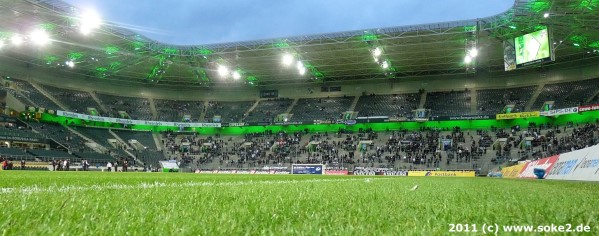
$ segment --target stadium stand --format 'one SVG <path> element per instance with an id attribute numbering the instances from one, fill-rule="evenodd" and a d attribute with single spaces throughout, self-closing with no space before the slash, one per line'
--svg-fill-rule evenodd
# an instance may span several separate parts
<path id="1" fill-rule="evenodd" d="M 70 111 L 85 114 L 90 114 L 87 108 L 95 108 L 98 112 L 102 111 L 97 103 L 91 96 L 89 92 L 72 90 L 68 89 L 60 88 L 44 85 L 39 85 L 48 93 L 70 109 Z M 99 114 L 91 114 L 92 115 L 101 115 Z"/>
<path id="2" fill-rule="evenodd" d="M 210 101 L 208 105 L 205 120 L 207 122 L 212 122 L 212 118 L 216 115 L 220 115 L 222 122 L 239 122 L 243 121 L 245 113 L 251 108 L 255 101 L 228 102 L 222 102 Z"/>
<path id="3" fill-rule="evenodd" d="M 33 121 L 31 122 L 26 122 L 32 129 L 37 131 L 41 134 L 45 136 L 46 138 L 51 139 L 61 144 L 72 151 L 85 152 L 94 152 L 85 145 L 85 140 L 78 135 L 74 134 L 66 128 L 59 124 L 43 123 Z"/>
<path id="4" fill-rule="evenodd" d="M 28 149 L 27 152 L 43 161 L 48 161 L 54 159 L 54 160 L 67 159 L 73 160 L 78 158 L 64 151 L 54 150 L 34 149 Z"/>
<path id="5" fill-rule="evenodd" d="M 203 102 L 197 101 L 180 101 L 160 99 L 154 99 L 155 106 L 158 114 L 158 120 L 163 121 L 180 122 L 184 121 L 184 115 L 190 115 L 191 117 L 190 121 L 198 121 L 204 109 L 204 105 Z"/>
<path id="6" fill-rule="evenodd" d="M 542 91 L 533 105 L 531 109 L 534 110 L 540 110 L 543 105 L 547 101 L 555 101 L 553 108 L 555 109 L 572 107 L 587 104 L 586 100 L 595 94 L 599 89 L 599 79 L 590 79 L 592 80 L 587 80 L 568 82 L 553 84 L 548 84 L 544 86 Z"/>
<path id="7" fill-rule="evenodd" d="M 499 89 L 495 89 L 477 90 L 477 113 L 483 115 L 496 114 L 501 112 L 503 108 L 507 105 L 514 105 L 514 108 L 512 112 L 521 112 L 525 110 L 526 105 L 534 91 L 537 86 L 528 86 L 526 87 L 513 88 Z"/>
<path id="8" fill-rule="evenodd" d="M 411 93 L 407 94 L 381 95 L 375 95 L 373 94 L 360 97 L 355 109 L 355 111 L 359 112 L 358 116 L 378 116 L 401 117 L 411 117 L 411 111 L 418 108 L 421 96 L 417 93 Z"/>
<path id="9" fill-rule="evenodd" d="M 22 90 L 22 94 L 30 99 L 30 100 L 35 102 L 38 106 L 43 107 L 47 109 L 56 110 L 60 109 L 60 107 L 50 99 L 48 98 L 31 85 L 29 82 L 20 80 L 14 80 L 14 83 Z"/>
<path id="10" fill-rule="evenodd" d="M 41 139 L 44 137 L 43 136 L 37 133 L 31 131 L 23 127 L 19 127 L 13 126 L 15 127 L 0 126 L 0 135 L 12 137 L 26 138 L 37 139 Z"/>
<path id="11" fill-rule="evenodd" d="M 277 98 L 279 99 L 260 100 L 256 107 L 251 111 L 245 119 L 246 122 L 272 122 L 276 116 L 285 112 L 293 102 L 293 100 L 284 98 Z"/>
<path id="12" fill-rule="evenodd" d="M 3 156 L 8 156 L 15 160 L 35 160 L 35 159 L 31 154 L 27 152 L 23 149 L 19 148 L 14 148 L 0 147 L 0 155 Z"/>
<path id="13" fill-rule="evenodd" d="M 471 114 L 471 91 L 465 90 L 467 91 L 436 92 L 429 92 L 427 95 L 426 102 L 424 106 L 425 109 L 431 109 L 431 114 L 438 116 L 463 115 Z"/>
<path id="14" fill-rule="evenodd" d="M 108 129 L 98 128 L 76 127 L 72 128 L 87 137 L 93 140 L 97 143 L 105 147 L 109 150 L 111 154 L 115 154 L 121 157 L 127 157 L 128 155 L 124 150 L 123 152 L 124 147 L 120 143 L 116 142 L 117 143 L 113 143 L 109 140 L 116 140 L 116 138 L 110 133 Z"/>
<path id="15" fill-rule="evenodd" d="M 131 97 L 123 97 L 111 95 L 102 94 L 98 93 L 97 96 L 106 107 L 109 111 L 108 117 L 127 118 L 119 116 L 119 111 L 125 111 L 132 119 L 145 120 L 152 120 L 152 114 L 149 105 L 149 100 L 145 98 Z"/>
<path id="16" fill-rule="evenodd" d="M 292 121 L 300 121 L 311 122 L 315 120 L 335 120 L 341 117 L 343 112 L 345 112 L 349 110 L 354 98 L 353 96 L 346 96 L 342 97 L 313 98 L 307 98 L 299 99 L 297 103 L 294 107 L 291 112 L 293 115 L 291 118 Z"/>

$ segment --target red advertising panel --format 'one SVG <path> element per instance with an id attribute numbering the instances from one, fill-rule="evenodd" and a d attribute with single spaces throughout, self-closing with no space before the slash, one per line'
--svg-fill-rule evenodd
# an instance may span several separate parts
<path id="1" fill-rule="evenodd" d="M 325 170 L 325 175 L 348 175 L 348 170 Z"/>
<path id="2" fill-rule="evenodd" d="M 559 155 L 555 155 L 555 156 L 545 158 L 530 162 L 527 163 L 522 169 L 522 170 L 519 175 L 520 178 L 537 178 L 534 174 L 534 169 L 537 168 L 541 168 L 546 170 L 546 174 L 545 176 L 549 173 L 554 165 L 557 161 L 559 157 Z"/>
<path id="3" fill-rule="evenodd" d="M 578 109 L 579 113 L 580 112 L 592 111 L 599 110 L 599 104 L 595 104 L 593 105 L 579 106 Z"/>

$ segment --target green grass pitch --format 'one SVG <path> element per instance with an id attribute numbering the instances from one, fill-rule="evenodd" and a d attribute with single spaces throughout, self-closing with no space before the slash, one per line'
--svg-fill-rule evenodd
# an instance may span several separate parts
<path id="1" fill-rule="evenodd" d="M 174 173 L 121 173 L 0 171 L 0 235 L 451 235 L 449 224 L 529 224 L 534 225 L 557 224 L 585 224 L 591 227 L 594 235 L 599 234 L 599 187 L 598 183 L 478 178 L 404 177 L 261 175 L 209 175 Z"/>

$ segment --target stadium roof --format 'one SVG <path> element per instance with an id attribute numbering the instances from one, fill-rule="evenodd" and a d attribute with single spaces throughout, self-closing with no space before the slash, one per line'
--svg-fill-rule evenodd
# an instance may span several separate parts
<path id="1" fill-rule="evenodd" d="M 373 79 L 397 79 L 430 75 L 440 75 L 473 74 L 481 71 L 498 72 L 504 70 L 502 41 L 547 27 L 552 31 L 557 63 L 597 57 L 599 48 L 599 0 L 516 0 L 513 7 L 504 13 L 480 19 L 333 33 L 241 42 L 191 46 L 175 46 L 154 41 L 129 30 L 112 25 L 104 25 L 86 37 L 79 33 L 79 10 L 59 0 L 17 0 L 0 2 L 0 37 L 5 44 L 0 50 L 0 57 L 12 57 L 38 66 L 54 68 L 84 75 L 86 79 L 104 79 L 134 81 L 144 83 L 196 86 L 226 86 L 243 83 L 252 86 L 311 82 L 316 83 Z M 29 45 L 14 46 L 9 44 L 14 34 L 27 35 L 34 28 L 40 28 L 49 33 L 53 41 L 50 45 L 40 47 Z M 471 48 L 477 48 L 480 53 L 474 64 L 466 64 L 463 59 Z M 291 55 L 292 65 L 285 66 L 282 62 L 285 54 Z M 73 69 L 68 65 L 72 61 Z"/>

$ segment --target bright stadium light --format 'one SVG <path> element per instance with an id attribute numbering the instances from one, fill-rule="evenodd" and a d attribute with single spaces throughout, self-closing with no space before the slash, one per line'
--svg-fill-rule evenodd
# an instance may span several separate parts
<path id="1" fill-rule="evenodd" d="M 86 35 L 90 34 L 93 30 L 97 29 L 102 25 L 102 21 L 100 17 L 96 12 L 92 10 L 89 10 L 80 15 L 79 24 L 80 30 L 82 34 Z"/>
<path id="2" fill-rule="evenodd" d="M 50 37 L 46 31 L 40 29 L 33 31 L 29 36 L 31 41 L 36 45 L 41 46 L 43 46 L 49 43 L 50 41 Z"/>
<path id="3" fill-rule="evenodd" d="M 23 39 L 20 35 L 16 34 L 11 37 L 11 43 L 16 46 L 18 46 L 22 44 L 24 40 Z"/>
<path id="4" fill-rule="evenodd" d="M 470 64 L 472 61 L 472 57 L 468 55 L 467 55 L 464 60 L 464 61 L 466 64 Z"/>
<path id="5" fill-rule="evenodd" d="M 381 65 L 382 68 L 384 69 L 388 69 L 389 67 L 389 63 L 387 61 L 383 61 Z"/>
<path id="6" fill-rule="evenodd" d="M 298 60 L 296 67 L 297 65 L 297 69 L 300 70 L 303 68 L 304 68 L 303 62 L 299 61 Z"/>
<path id="7" fill-rule="evenodd" d="M 237 71 L 234 71 L 232 74 L 233 79 L 235 80 L 239 80 L 241 78 L 241 74 Z"/>
<path id="8" fill-rule="evenodd" d="M 71 61 L 66 61 L 65 63 L 68 67 L 73 68 L 75 65 L 74 61 L 70 60 Z"/>
<path id="9" fill-rule="evenodd" d="M 292 55 L 288 53 L 287 53 L 283 55 L 283 61 L 282 61 L 285 66 L 290 66 L 293 62 L 294 59 Z"/>
<path id="10" fill-rule="evenodd" d="M 303 74 L 304 76 L 306 72 L 306 68 L 304 67 L 297 69 L 299 70 L 299 74 L 303 76 Z"/>
<path id="11" fill-rule="evenodd" d="M 373 50 L 373 53 L 374 57 L 377 57 L 377 59 L 380 55 L 381 57 L 382 51 L 379 47 L 377 47 Z"/>
<path id="12" fill-rule="evenodd" d="M 551 15 L 548 13 L 544 13 L 543 17 L 546 18 L 547 18 Z"/>
<path id="13" fill-rule="evenodd" d="M 474 58 L 477 57 L 478 53 L 478 49 L 477 48 L 473 48 L 468 52 L 470 53 L 468 53 L 470 57 Z"/>
<path id="14" fill-rule="evenodd" d="M 219 65 L 218 68 L 218 74 L 222 77 L 226 77 L 228 73 L 228 71 L 229 71 L 227 67 L 223 65 Z"/>

